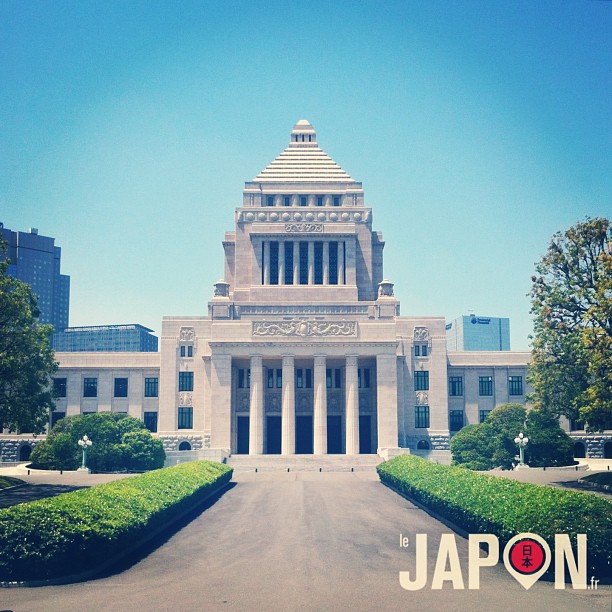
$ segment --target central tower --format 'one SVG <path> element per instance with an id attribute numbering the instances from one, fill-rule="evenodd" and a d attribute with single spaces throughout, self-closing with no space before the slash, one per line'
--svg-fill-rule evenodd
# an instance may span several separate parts
<path id="1" fill-rule="evenodd" d="M 311 313 L 314 305 L 321 306 L 317 314 L 360 314 L 374 318 L 381 315 L 374 307 L 380 292 L 387 289 L 379 286 L 383 280 L 383 235 L 372 230 L 372 211 L 365 207 L 362 184 L 356 181 L 319 147 L 315 130 L 309 122 L 302 119 L 294 125 L 287 148 L 251 181 L 245 184 L 242 207 L 236 209 L 235 231 L 226 233 L 223 245 L 225 253 L 224 283 L 217 283 L 216 297 L 229 298 L 231 308 L 216 307 L 213 299 L 210 315 L 214 318 L 241 318 L 268 314 L 266 306 L 275 306 L 273 313 L 299 315 Z"/>

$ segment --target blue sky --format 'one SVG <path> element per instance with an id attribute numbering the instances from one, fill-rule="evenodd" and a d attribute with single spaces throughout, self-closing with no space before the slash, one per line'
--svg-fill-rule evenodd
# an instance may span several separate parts
<path id="1" fill-rule="evenodd" d="M 373 207 L 374 227 L 385 235 L 385 275 L 395 282 L 404 315 L 439 315 L 452 319 L 472 309 L 482 316 L 510 316 L 513 350 L 527 350 L 531 323 L 528 294 L 532 272 L 553 234 L 588 216 L 609 216 L 612 210 L 612 2 L 436 2 L 301 2 L 1 1 L 0 11 L 0 221 L 15 231 L 34 226 L 62 247 L 62 271 L 71 275 L 71 325 L 139 322 L 159 332 L 162 315 L 205 315 L 213 284 L 223 272 L 221 239 L 233 226 L 233 209 L 241 204 L 242 187 L 286 147 L 293 123 L 305 117 L 316 127 L 320 146 L 364 186 L 367 206 Z"/>

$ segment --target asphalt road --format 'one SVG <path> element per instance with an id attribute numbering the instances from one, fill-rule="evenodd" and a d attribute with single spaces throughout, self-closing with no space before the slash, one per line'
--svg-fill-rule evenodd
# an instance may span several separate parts
<path id="1" fill-rule="evenodd" d="M 108 576 L 81 584 L 32 588 L 0 589 L 0 610 L 27 611 L 77 611 L 254 610 L 397 611 L 401 610 L 504 611 L 547 609 L 558 611 L 611 611 L 612 590 L 608 587 L 585 591 L 555 591 L 554 584 L 540 581 L 527 592 L 500 566 L 481 569 L 481 590 L 467 591 L 467 540 L 456 536 L 466 591 L 453 590 L 447 582 L 442 590 L 431 590 L 431 578 L 441 534 L 451 530 L 379 483 L 376 473 L 252 472 L 235 475 L 236 484 L 181 529 L 157 542 L 157 546 Z M 427 532 L 429 578 L 424 590 L 409 592 L 399 587 L 399 570 L 415 571 L 414 534 Z M 400 534 L 407 535 L 413 546 L 406 549 L 399 546 Z"/>

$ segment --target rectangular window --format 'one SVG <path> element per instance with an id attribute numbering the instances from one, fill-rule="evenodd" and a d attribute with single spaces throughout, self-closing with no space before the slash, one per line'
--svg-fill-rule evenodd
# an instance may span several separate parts
<path id="1" fill-rule="evenodd" d="M 493 384 L 491 376 L 480 376 L 479 379 L 479 396 L 493 396 Z"/>
<path id="2" fill-rule="evenodd" d="M 185 357 L 186 352 L 185 351 L 186 347 L 183 345 L 181 345 L 180 348 L 180 357 Z"/>
<path id="3" fill-rule="evenodd" d="M 456 397 L 463 396 L 463 378 L 460 376 L 450 376 L 449 379 L 449 396 Z"/>
<path id="4" fill-rule="evenodd" d="M 317 196 L 317 206 L 323 206 L 323 202 L 324 200 L 323 196 Z"/>
<path id="5" fill-rule="evenodd" d="M 337 207 L 340 206 L 340 196 L 333 196 L 333 206 Z"/>
<path id="6" fill-rule="evenodd" d="M 274 388 L 274 374 L 275 370 L 273 368 L 269 368 L 267 371 L 267 388 L 269 389 Z"/>
<path id="7" fill-rule="evenodd" d="M 154 433 L 157 432 L 157 428 L 158 412 L 144 412 L 144 418 L 143 418 L 145 426 L 149 431 Z"/>
<path id="8" fill-rule="evenodd" d="M 194 372 L 179 372 L 179 391 L 193 391 L 194 385 Z"/>
<path id="9" fill-rule="evenodd" d="M 342 376 L 341 369 L 337 367 L 334 371 L 334 378 L 335 388 L 341 388 L 342 380 Z"/>
<path id="10" fill-rule="evenodd" d="M 575 419 L 571 419 L 570 424 L 570 429 L 571 431 L 580 430 L 584 430 L 584 422 Z"/>
<path id="11" fill-rule="evenodd" d="M 296 387 L 299 389 L 303 388 L 303 382 L 304 384 L 303 377 L 303 369 L 299 368 L 295 370 L 295 375 Z"/>
<path id="12" fill-rule="evenodd" d="M 192 345 L 188 345 L 187 348 L 187 357 L 193 357 L 193 347 Z"/>
<path id="13" fill-rule="evenodd" d="M 415 428 L 428 428 L 430 425 L 429 406 L 415 406 Z"/>
<path id="14" fill-rule="evenodd" d="M 508 386 L 509 388 L 509 395 L 515 395 L 513 396 L 523 395 L 523 381 L 522 376 L 509 376 Z"/>
<path id="15" fill-rule="evenodd" d="M 307 196 L 300 196 L 300 206 L 304 207 L 307 206 Z"/>
<path id="16" fill-rule="evenodd" d="M 482 423 L 483 423 L 488 415 L 491 411 L 492 410 L 480 410 L 479 413 L 479 422 Z"/>
<path id="17" fill-rule="evenodd" d="M 277 369 L 276 372 L 276 388 L 282 388 L 282 369 Z"/>
<path id="18" fill-rule="evenodd" d="M 418 357 L 419 355 L 420 357 L 420 345 L 414 345 L 414 355 Z"/>
<path id="19" fill-rule="evenodd" d="M 415 391 L 425 390 L 429 390 L 429 371 L 418 371 L 414 373 L 414 387 Z"/>
<path id="20" fill-rule="evenodd" d="M 363 373 L 363 377 L 364 385 L 363 383 L 364 388 L 370 388 L 370 372 L 369 368 L 364 368 Z"/>
<path id="21" fill-rule="evenodd" d="M 464 421 L 464 414 L 462 410 L 450 410 L 449 415 L 449 427 L 450 431 L 459 431 L 463 427 Z"/>
<path id="22" fill-rule="evenodd" d="M 304 285 L 308 285 L 308 242 L 299 242 L 299 284 Z"/>
<path id="23" fill-rule="evenodd" d="M 239 369 L 238 372 L 238 387 L 241 388 L 245 388 L 245 373 L 244 369 Z"/>
<path id="24" fill-rule="evenodd" d="M 279 261 L 278 257 L 279 255 L 279 245 L 278 241 L 271 241 L 269 244 L 269 265 L 270 285 L 279 285 L 279 271 L 278 267 Z"/>
<path id="25" fill-rule="evenodd" d="M 358 369 L 357 371 L 358 377 L 358 388 L 361 388 L 362 386 L 362 369 Z"/>
<path id="26" fill-rule="evenodd" d="M 332 389 L 332 369 L 328 368 L 326 370 L 326 388 L 330 389 L 331 387 Z"/>
<path id="27" fill-rule="evenodd" d="M 310 369 L 305 369 L 305 388 L 312 388 L 312 370 Z"/>
<path id="28" fill-rule="evenodd" d="M 284 281 L 286 285 L 292 285 L 294 282 L 293 274 L 294 272 L 293 268 L 294 262 L 294 245 L 293 241 L 286 241 L 284 251 Z"/>
<path id="29" fill-rule="evenodd" d="M 250 369 L 238 369 L 238 388 L 250 388 Z"/>
<path id="30" fill-rule="evenodd" d="M 86 377 L 84 380 L 83 393 L 83 397 L 97 397 L 97 378 L 90 378 Z"/>
<path id="31" fill-rule="evenodd" d="M 338 242 L 334 241 L 329 241 L 329 285 L 338 285 Z"/>
<path id="32" fill-rule="evenodd" d="M 66 391 L 67 383 L 67 378 L 54 378 L 53 381 L 53 385 L 54 393 L 55 397 L 60 398 L 65 398 L 67 395 Z"/>
<path id="33" fill-rule="evenodd" d="M 272 196 L 267 196 L 267 204 L 269 207 L 274 206 L 274 197 Z"/>
<path id="34" fill-rule="evenodd" d="M 51 428 L 60 420 L 66 416 L 66 412 L 62 412 L 54 411 L 51 414 Z"/>
<path id="35" fill-rule="evenodd" d="M 193 409 L 190 407 L 178 407 L 178 429 L 193 429 Z"/>
<path id="36" fill-rule="evenodd" d="M 314 284 L 320 285 L 323 284 L 323 243 L 320 241 L 314 241 Z"/>
<path id="37" fill-rule="evenodd" d="M 123 398 L 128 396 L 128 378 L 114 378 L 114 397 Z"/>
<path id="38" fill-rule="evenodd" d="M 290 200 L 290 196 L 284 196 L 283 201 L 284 206 L 289 207 L 291 203 Z"/>
<path id="39" fill-rule="evenodd" d="M 144 397 L 158 397 L 158 377 L 152 377 L 150 378 L 145 378 L 144 387 Z"/>
<path id="40" fill-rule="evenodd" d="M 421 350 L 421 355 L 424 357 L 428 356 L 428 345 L 422 345 Z"/>

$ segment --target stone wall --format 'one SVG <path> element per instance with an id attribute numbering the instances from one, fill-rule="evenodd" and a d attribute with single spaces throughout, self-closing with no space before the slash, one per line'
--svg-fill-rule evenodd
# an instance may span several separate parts
<path id="1" fill-rule="evenodd" d="M 18 462 L 21 449 L 25 446 L 29 446 L 33 450 L 36 445 L 44 439 L 44 437 L 35 439 L 30 435 L 26 436 L 5 437 L 0 438 L 0 462 Z"/>
<path id="2" fill-rule="evenodd" d="M 188 442 L 191 446 L 191 451 L 197 451 L 211 447 L 210 446 L 210 434 L 200 435 L 182 434 L 170 435 L 165 434 L 159 436 L 163 443 L 165 452 L 179 451 L 180 442 Z"/>

